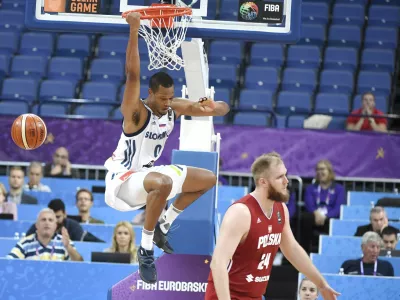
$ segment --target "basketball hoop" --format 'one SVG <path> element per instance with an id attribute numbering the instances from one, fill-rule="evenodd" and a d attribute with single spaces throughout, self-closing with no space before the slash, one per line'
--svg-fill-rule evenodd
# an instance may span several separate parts
<path id="1" fill-rule="evenodd" d="M 122 14 L 122 18 L 126 18 L 129 13 L 133 12 L 137 12 L 141 14 L 141 22 L 139 30 L 139 35 L 145 39 L 148 50 L 150 62 L 148 68 L 149 70 L 166 68 L 170 70 L 180 70 L 184 65 L 183 59 L 177 55 L 177 50 L 185 39 L 187 29 L 192 17 L 192 9 L 189 7 L 180 7 L 168 4 L 152 4 L 151 7 L 144 8 L 127 11 Z"/>

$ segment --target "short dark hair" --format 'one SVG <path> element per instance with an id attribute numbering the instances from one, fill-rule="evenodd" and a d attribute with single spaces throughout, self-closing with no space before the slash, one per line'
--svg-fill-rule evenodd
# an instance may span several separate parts
<path id="1" fill-rule="evenodd" d="M 77 203 L 78 199 L 80 193 L 85 192 L 89 194 L 90 195 L 90 199 L 92 203 L 94 199 L 93 200 L 93 195 L 91 191 L 87 189 L 83 188 L 81 189 L 79 189 L 76 194 L 76 201 Z"/>
<path id="2" fill-rule="evenodd" d="M 157 92 L 160 86 L 167 88 L 172 87 L 174 84 L 174 82 L 171 76 L 164 72 L 158 72 L 151 76 L 151 77 L 149 81 L 149 87 L 153 92 Z"/>
<path id="3" fill-rule="evenodd" d="M 398 234 L 400 230 L 394 227 L 389 225 L 390 226 L 385 227 L 382 231 L 381 233 L 382 237 L 384 235 L 395 235 L 397 240 L 397 234 Z"/>
<path id="4" fill-rule="evenodd" d="M 55 212 L 61 211 L 65 213 L 65 206 L 64 202 L 60 199 L 54 199 L 49 202 L 48 207 L 49 208 L 53 210 Z"/>

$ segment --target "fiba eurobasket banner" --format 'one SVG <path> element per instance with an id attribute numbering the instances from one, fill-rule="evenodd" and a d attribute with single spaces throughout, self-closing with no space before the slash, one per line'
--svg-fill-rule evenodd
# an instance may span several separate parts
<path id="1" fill-rule="evenodd" d="M 217 132 L 221 133 L 221 145 L 222 171 L 241 172 L 249 173 L 251 164 L 257 156 L 270 151 L 277 151 L 283 156 L 290 175 L 298 175 L 306 177 L 314 176 L 316 163 L 321 159 L 327 159 L 331 161 L 338 176 L 384 178 L 400 178 L 400 135 L 392 135 L 377 133 L 363 133 L 336 131 L 285 129 L 275 129 L 255 127 L 219 125 L 215 127 Z M 121 121 L 85 120 L 71 120 L 44 118 L 48 131 L 48 136 L 43 146 L 36 150 L 26 151 L 15 146 L 9 134 L 14 117 L 0 117 L 0 161 L 31 161 L 36 160 L 49 163 L 56 148 L 63 146 L 69 150 L 71 163 L 76 164 L 102 165 L 107 158 L 112 155 L 121 134 Z M 173 132 L 170 136 L 165 149 L 157 164 L 170 164 L 172 150 L 179 148 L 179 139 L 180 130 L 178 122 Z"/>
<path id="2" fill-rule="evenodd" d="M 193 255 L 180 255 L 163 255 L 156 261 L 158 281 L 154 284 L 147 284 L 140 279 L 138 272 L 131 275 L 113 286 L 109 291 L 108 296 L 108 300 L 158 299 L 167 300 L 203 300 L 207 285 L 207 280 L 210 269 L 211 256 Z"/>

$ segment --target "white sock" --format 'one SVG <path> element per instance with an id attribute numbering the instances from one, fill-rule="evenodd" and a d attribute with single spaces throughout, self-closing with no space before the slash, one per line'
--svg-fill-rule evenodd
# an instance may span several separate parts
<path id="1" fill-rule="evenodd" d="M 163 233 L 166 234 L 170 228 L 173 222 L 178 216 L 182 211 L 174 207 L 173 204 L 171 204 L 164 215 L 163 215 L 162 219 L 160 223 L 160 227 Z"/>
<path id="2" fill-rule="evenodd" d="M 141 247 L 145 249 L 146 250 L 152 250 L 153 248 L 153 242 L 154 230 L 152 231 L 147 230 L 143 228 L 142 230 Z"/>

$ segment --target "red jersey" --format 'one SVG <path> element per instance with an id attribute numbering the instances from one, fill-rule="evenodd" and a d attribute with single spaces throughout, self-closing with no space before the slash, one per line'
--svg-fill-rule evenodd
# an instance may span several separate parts
<path id="1" fill-rule="evenodd" d="M 239 244 L 228 266 L 230 293 L 232 300 L 242 300 L 261 299 L 266 290 L 274 259 L 280 245 L 282 233 L 285 221 L 285 216 L 283 204 L 279 202 L 274 202 L 271 218 L 267 218 L 256 199 L 252 195 L 247 195 L 231 205 L 241 203 L 247 206 L 251 215 L 251 222 L 249 231 L 245 240 Z M 216 293 L 211 272 L 210 271 L 206 293 L 205 300 L 218 300 Z"/>
<path id="2" fill-rule="evenodd" d="M 347 123 L 350 124 L 357 124 L 358 122 L 361 118 L 360 116 L 354 116 L 350 115 L 347 119 Z M 372 127 L 369 122 L 368 118 L 364 118 L 364 121 L 360 129 L 363 130 L 373 130 Z M 387 125 L 387 120 L 388 119 L 384 118 L 375 117 L 374 119 L 377 125 L 378 124 L 383 124 Z M 385 114 L 381 111 L 375 108 L 374 108 L 372 112 L 372 115 L 382 115 Z M 351 112 L 354 114 L 362 114 L 362 108 L 361 108 Z"/>

